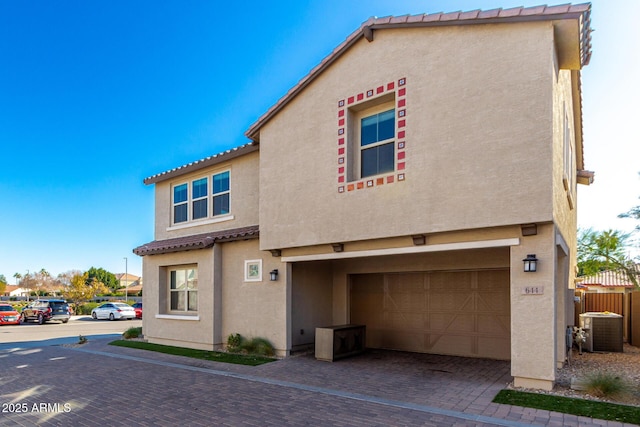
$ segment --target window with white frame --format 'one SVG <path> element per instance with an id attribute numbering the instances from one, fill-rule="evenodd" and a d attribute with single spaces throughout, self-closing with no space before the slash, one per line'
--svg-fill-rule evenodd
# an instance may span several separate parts
<path id="1" fill-rule="evenodd" d="M 360 177 L 363 178 L 393 171 L 395 166 L 394 146 L 395 136 L 395 109 L 392 109 L 373 114 L 360 119 Z"/>
<path id="2" fill-rule="evenodd" d="M 212 175 L 198 178 L 186 183 L 181 183 L 173 186 L 172 198 L 173 212 L 172 224 L 177 224 L 207 219 L 230 214 L 230 171 L 225 171 Z"/>
<path id="3" fill-rule="evenodd" d="M 182 312 L 186 313 L 193 312 L 197 312 L 198 308 L 198 294 L 197 290 L 198 284 L 198 275 L 197 268 L 193 267 L 190 268 L 170 269 L 169 278 L 170 304 L 169 308 L 171 312 Z"/>
<path id="4" fill-rule="evenodd" d="M 207 177 L 192 181 L 192 219 L 199 219 L 208 217 L 208 193 L 207 189 L 208 185 Z"/>
<path id="5" fill-rule="evenodd" d="M 176 223 L 186 222 L 188 219 L 188 184 L 181 184 L 173 187 L 173 222 Z"/>
<path id="6" fill-rule="evenodd" d="M 351 152 L 349 179 L 353 181 L 394 171 L 396 166 L 395 151 L 396 129 L 396 115 L 395 102 L 393 96 L 385 96 L 380 99 L 376 99 L 350 108 L 351 125 L 350 138 L 350 154 Z"/>
<path id="7" fill-rule="evenodd" d="M 228 214 L 230 211 L 230 187 L 229 170 L 212 176 L 213 184 L 213 216 Z"/>

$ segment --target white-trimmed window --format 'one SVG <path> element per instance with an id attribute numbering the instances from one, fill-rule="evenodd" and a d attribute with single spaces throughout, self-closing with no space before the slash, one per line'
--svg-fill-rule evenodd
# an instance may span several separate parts
<path id="1" fill-rule="evenodd" d="M 395 100 L 387 96 L 382 99 L 351 108 L 352 119 L 351 146 L 352 159 L 350 163 L 351 167 L 350 180 L 356 180 L 395 171 L 396 163 L 395 152 L 396 130 L 396 117 Z"/>
<path id="2" fill-rule="evenodd" d="M 196 180 L 192 181 L 192 219 L 194 220 L 208 217 L 208 193 L 207 189 L 208 185 L 208 181 L 207 178 L 203 178 Z"/>
<path id="3" fill-rule="evenodd" d="M 188 186 L 187 183 L 173 186 L 173 222 L 176 223 L 186 222 L 188 219 Z"/>
<path id="4" fill-rule="evenodd" d="M 391 109 L 365 117 L 360 120 L 360 174 L 361 178 L 372 176 L 388 172 L 393 171 L 395 167 L 394 145 L 395 137 L 395 109 Z"/>
<path id="5" fill-rule="evenodd" d="M 213 193 L 212 197 L 213 201 L 212 203 L 213 207 L 213 216 L 229 214 L 230 210 L 230 175 L 229 171 L 226 171 L 212 176 L 213 184 Z"/>
<path id="6" fill-rule="evenodd" d="M 173 186 L 172 191 L 172 224 L 178 224 L 209 219 L 220 216 L 229 215 L 230 211 L 230 171 L 227 170 L 219 173 L 195 179 L 185 183 L 181 183 Z"/>
<path id="7" fill-rule="evenodd" d="M 169 291 L 170 295 L 169 302 L 169 308 L 170 312 L 175 313 L 183 312 L 184 313 L 190 313 L 197 312 L 198 308 L 198 294 L 197 290 L 198 284 L 198 273 L 196 267 L 171 269 L 169 275 Z"/>

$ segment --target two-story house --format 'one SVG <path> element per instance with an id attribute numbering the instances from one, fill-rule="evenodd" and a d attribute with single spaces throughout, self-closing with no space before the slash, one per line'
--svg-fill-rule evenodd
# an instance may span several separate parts
<path id="1" fill-rule="evenodd" d="M 367 347 L 510 360 L 516 385 L 549 389 L 565 357 L 565 330 L 573 321 L 573 282 L 576 262 L 576 184 L 589 184 L 594 176 L 583 168 L 580 71 L 590 58 L 590 4 L 370 18 L 252 125 L 246 133 L 249 144 L 145 179 L 145 184 L 155 184 L 156 203 L 155 240 L 133 250 L 144 257 L 145 311 L 144 335 L 152 342 L 210 349 L 223 347 L 229 333 L 269 338 L 281 355 L 314 342 L 315 327 L 353 323 L 367 325 Z"/>

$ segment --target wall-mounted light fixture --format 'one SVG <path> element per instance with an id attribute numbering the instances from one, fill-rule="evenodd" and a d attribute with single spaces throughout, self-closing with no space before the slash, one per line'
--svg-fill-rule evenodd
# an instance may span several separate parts
<path id="1" fill-rule="evenodd" d="M 537 268 L 537 263 L 538 259 L 537 259 L 535 254 L 528 254 L 526 258 L 524 260 L 523 258 L 524 268 L 524 272 L 536 272 Z"/>
<path id="2" fill-rule="evenodd" d="M 272 281 L 276 281 L 278 277 L 278 269 L 272 269 L 274 270 L 270 271 L 270 280 Z"/>

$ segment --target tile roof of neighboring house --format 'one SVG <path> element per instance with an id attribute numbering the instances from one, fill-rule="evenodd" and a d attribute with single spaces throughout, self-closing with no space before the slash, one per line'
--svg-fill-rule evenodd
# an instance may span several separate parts
<path id="1" fill-rule="evenodd" d="M 381 29 L 411 27 L 428 27 L 462 25 L 506 23 L 540 21 L 559 21 L 569 19 L 578 19 L 580 24 L 579 43 L 580 66 L 588 65 L 591 54 L 591 32 L 590 21 L 591 3 L 575 5 L 568 4 L 555 6 L 518 7 L 509 9 L 499 8 L 485 11 L 477 10 L 465 12 L 439 13 L 377 18 L 373 17 L 366 21 L 355 31 L 348 36 L 345 41 L 338 46 L 281 98 L 246 131 L 245 135 L 252 140 L 258 142 L 260 128 L 267 122 L 317 77 L 352 46 L 362 38 L 373 41 L 373 31 Z"/>
<path id="2" fill-rule="evenodd" d="M 632 281 L 628 278 L 624 272 L 611 270 L 607 271 L 603 271 L 593 275 L 580 277 L 577 278 L 577 284 L 588 286 L 615 287 L 620 287 L 631 288 L 635 286 Z"/>
<path id="3" fill-rule="evenodd" d="M 167 180 L 171 178 L 179 176 L 210 166 L 221 163 L 254 151 L 259 149 L 258 143 L 254 142 L 250 142 L 240 146 L 187 164 L 152 176 L 144 179 L 143 182 L 148 185 Z"/>
<path id="4" fill-rule="evenodd" d="M 132 274 L 130 273 L 117 273 L 119 274 L 115 274 L 116 279 L 120 280 L 133 281 L 140 279 L 140 277 Z"/>
<path id="5" fill-rule="evenodd" d="M 257 225 L 227 230 L 180 237 L 170 239 L 153 241 L 135 248 L 133 251 L 136 255 L 142 256 L 201 249 L 212 247 L 217 242 L 224 242 L 257 238 L 259 235 L 259 227 Z"/>

